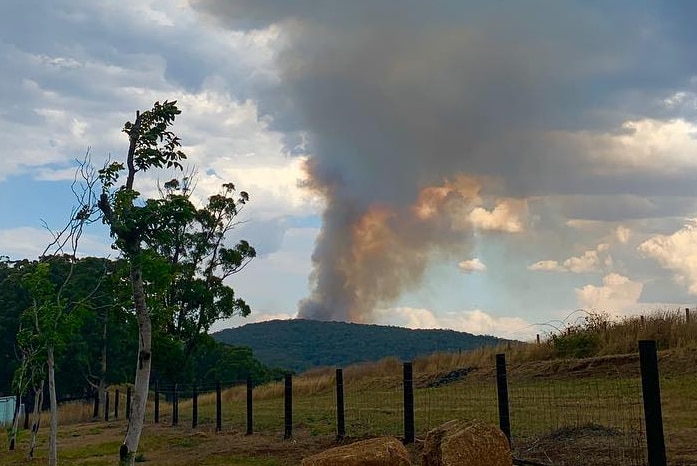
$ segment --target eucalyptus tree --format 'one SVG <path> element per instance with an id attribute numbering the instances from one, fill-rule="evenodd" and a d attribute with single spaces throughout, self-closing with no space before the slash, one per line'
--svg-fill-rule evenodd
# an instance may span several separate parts
<path id="1" fill-rule="evenodd" d="M 153 331 L 160 330 L 173 333 L 194 348 L 197 336 L 219 318 L 237 313 L 248 315 L 249 308 L 223 280 L 241 270 L 256 253 L 245 240 L 229 248 L 224 237 L 234 226 L 238 210 L 249 198 L 243 191 L 236 196 L 234 184 L 224 184 L 220 194 L 211 197 L 203 207 L 197 208 L 192 199 L 189 178 L 175 179 L 164 184 L 157 198 L 144 198 L 135 188 L 136 175 L 155 169 L 172 169 L 182 171 L 186 156 L 181 150 L 180 140 L 170 129 L 180 111 L 175 102 L 155 103 L 150 110 L 136 113 L 135 121 L 125 123 L 123 130 L 130 138 L 125 163 L 116 161 L 110 163 L 99 172 L 102 190 L 98 206 L 114 240 L 113 246 L 130 265 L 129 276 L 132 288 L 133 305 L 138 325 L 138 351 L 133 398 L 127 431 L 119 452 L 120 464 L 134 464 L 143 425 L 153 357 Z M 147 273 L 149 290 L 144 281 Z"/>

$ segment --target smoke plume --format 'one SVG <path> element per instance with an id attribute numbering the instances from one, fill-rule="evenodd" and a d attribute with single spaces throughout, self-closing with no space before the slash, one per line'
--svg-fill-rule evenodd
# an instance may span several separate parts
<path id="1" fill-rule="evenodd" d="M 284 45 L 277 58 L 280 86 L 263 90 L 262 106 L 273 119 L 275 128 L 289 134 L 309 133 L 308 186 L 326 199 L 322 228 L 314 253 L 310 296 L 299 304 L 299 317 L 367 322 L 376 307 L 394 302 L 402 293 L 419 285 L 428 264 L 433 260 L 452 259 L 454 267 L 471 248 L 474 231 L 515 234 L 526 230 L 528 202 L 531 196 L 584 193 L 588 186 L 603 193 L 632 191 L 625 179 L 607 181 L 592 169 L 593 161 L 570 134 L 618 125 L 630 117 L 638 118 L 655 111 L 636 104 L 671 87 L 670 66 L 662 67 L 655 57 L 672 57 L 669 42 L 658 43 L 647 39 L 645 10 L 614 4 L 542 0 L 533 2 L 399 1 L 378 0 L 337 2 L 256 0 L 217 1 L 197 0 L 194 6 L 231 28 L 279 27 Z M 632 82 L 631 89 L 617 83 Z"/>

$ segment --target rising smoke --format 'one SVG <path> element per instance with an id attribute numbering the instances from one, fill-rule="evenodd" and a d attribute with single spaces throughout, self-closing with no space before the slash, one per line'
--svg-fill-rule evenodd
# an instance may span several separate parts
<path id="1" fill-rule="evenodd" d="M 311 137 L 308 186 L 326 199 L 322 229 L 313 253 L 312 294 L 299 304 L 299 317 L 367 322 L 376 307 L 396 301 L 402 293 L 418 285 L 430 261 L 446 259 L 455 263 L 470 252 L 474 231 L 518 234 L 526 228 L 529 197 L 554 193 L 581 194 L 589 183 L 602 192 L 627 192 L 622 182 L 607 183 L 592 169 L 593 161 L 580 146 L 565 138 L 565 133 L 616 126 L 630 116 L 641 117 L 648 111 L 633 103 L 670 80 L 658 68 L 646 65 L 646 57 L 661 55 L 661 46 L 647 39 L 645 11 L 582 1 L 488 2 L 397 0 L 346 1 L 198 0 L 194 5 L 231 28 L 257 28 L 275 24 L 282 32 L 285 45 L 278 55 L 280 85 L 260 98 L 280 131 L 308 131 Z M 631 90 L 618 85 L 623 81 L 633 82 Z"/>

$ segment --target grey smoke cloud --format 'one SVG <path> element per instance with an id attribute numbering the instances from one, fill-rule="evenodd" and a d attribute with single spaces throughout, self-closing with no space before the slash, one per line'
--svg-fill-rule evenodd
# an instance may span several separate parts
<path id="1" fill-rule="evenodd" d="M 233 1 L 195 0 L 193 6 L 223 26 L 235 29 L 262 28 L 276 23 L 286 44 L 277 57 L 281 85 L 260 95 L 262 107 L 274 116 L 275 128 L 286 132 L 307 131 L 310 135 L 310 185 L 327 199 L 322 230 L 314 254 L 313 293 L 300 307 L 300 316 L 342 320 L 369 320 L 374 307 L 395 300 L 405 290 L 418 284 L 429 260 L 467 252 L 475 226 L 454 227 L 454 218 L 465 217 L 477 206 L 490 210 L 503 198 L 568 194 L 620 194 L 617 207 L 606 212 L 622 212 L 622 206 L 649 188 L 653 196 L 685 196 L 697 180 L 697 174 L 689 171 L 667 175 L 641 172 L 626 174 L 598 173 L 597 162 L 583 145 L 565 134 L 583 131 L 614 131 L 626 120 L 650 117 L 664 120 L 686 109 L 668 109 L 663 100 L 688 86 L 697 64 L 684 50 L 694 34 L 684 23 L 685 11 L 676 6 L 667 8 L 649 1 L 591 2 L 562 2 L 543 0 L 530 2 L 398 1 L 237 0 Z M 452 181 L 457 174 L 467 174 L 467 191 L 451 191 L 427 221 L 414 213 L 424 189 Z M 361 255 L 365 234 L 381 237 L 371 254 Z M 566 209 L 588 211 L 587 201 L 573 201 Z M 656 209 L 638 202 L 635 211 L 650 212 Z M 378 218 L 381 225 L 360 229 Z M 637 182 L 637 175 L 649 181 L 645 187 Z"/>

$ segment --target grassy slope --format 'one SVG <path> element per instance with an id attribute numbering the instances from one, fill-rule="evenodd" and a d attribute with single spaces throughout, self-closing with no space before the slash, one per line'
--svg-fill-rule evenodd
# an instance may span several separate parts
<path id="1" fill-rule="evenodd" d="M 603 322 L 594 318 L 539 345 L 525 345 L 460 353 L 440 353 L 414 361 L 417 438 L 422 438 L 427 429 L 454 417 L 477 417 L 496 424 L 496 396 L 493 380 L 493 356 L 496 351 L 505 351 L 508 359 L 514 441 L 519 449 L 529 449 L 547 442 L 551 451 L 568 440 L 560 435 L 574 436 L 573 445 L 584 445 L 583 462 L 597 452 L 596 464 L 601 464 L 608 454 L 601 441 L 618 443 L 632 440 L 615 433 L 641 427 L 641 395 L 638 374 L 638 357 L 633 350 L 612 356 L 611 348 L 636 348 L 636 338 L 656 338 L 663 349 L 660 360 L 664 423 L 670 465 L 697 464 L 694 444 L 697 436 L 697 326 L 693 321 L 687 325 L 678 313 L 656 313 L 643 321 Z M 244 436 L 244 391 L 237 388 L 224 393 L 224 430 L 219 435 L 214 433 L 214 396 L 204 396 L 199 400 L 200 429 L 166 427 L 168 406 L 162 405 L 164 426 L 147 425 L 142 445 L 147 464 L 160 465 L 198 464 L 297 465 L 304 456 L 334 444 L 334 370 L 318 369 L 296 378 L 294 382 L 294 441 L 282 441 L 282 387 L 276 384 L 255 389 L 255 435 Z M 383 434 L 401 435 L 401 363 L 394 358 L 353 366 L 344 369 L 347 433 L 360 436 Z M 60 453 L 62 464 L 104 465 L 115 463 L 117 449 L 125 429 L 125 421 L 73 423 L 85 414 L 66 408 L 62 414 Z M 18 452 L 0 456 L 0 465 L 23 464 L 28 433 L 22 432 Z M 593 357 L 569 359 L 563 353 L 580 350 L 558 339 L 566 334 Z M 559 428 L 567 425 L 582 426 L 590 421 L 607 429 L 600 438 L 589 430 L 570 431 Z M 466 376 L 435 388 L 428 388 L 448 378 L 454 369 L 473 368 Z M 46 464 L 46 429 L 42 429 L 36 464 Z M 190 405 L 185 402 L 180 407 L 180 426 L 190 423 Z M 418 443 L 410 448 L 418 461 Z M 585 343 L 594 341 L 591 350 Z"/>

